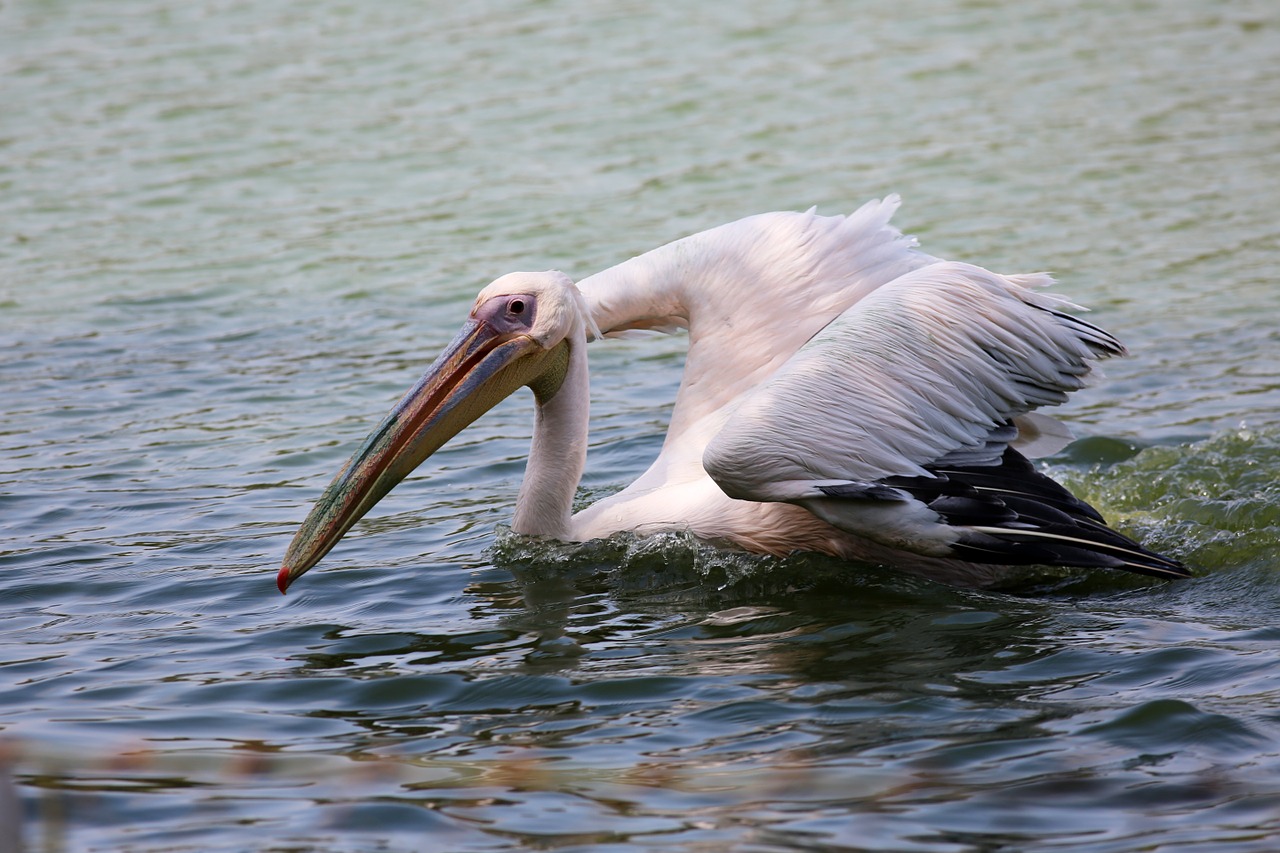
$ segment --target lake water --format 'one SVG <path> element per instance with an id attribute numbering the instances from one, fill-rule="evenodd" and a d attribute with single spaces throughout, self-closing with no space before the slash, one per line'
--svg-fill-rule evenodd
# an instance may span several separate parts
<path id="1" fill-rule="evenodd" d="M 1271 0 L 964 2 L 521 3 L 13 1 L 0 8 L 0 850 L 579 851 L 1272 851 L 1280 847 L 1280 16 Z M 507 270 L 559 268 L 579 277 L 685 234 L 766 209 L 844 211 L 893 191 L 905 199 L 896 221 L 930 252 L 1012 272 L 1047 269 L 1133 352 L 1062 411 L 1081 438 L 1048 467 L 1123 529 L 1194 567 L 1196 580 L 1168 584 L 1105 573 L 1036 575 L 999 590 L 961 591 L 871 567 L 721 554 L 678 539 L 538 548 L 505 534 L 532 423 L 528 394 L 504 403 L 405 483 L 283 599 L 273 579 L 292 532 L 337 467 L 458 327 L 477 288 Z M 584 499 L 628 483 L 656 453 L 683 359 L 681 338 L 593 345 L 593 438 Z"/>

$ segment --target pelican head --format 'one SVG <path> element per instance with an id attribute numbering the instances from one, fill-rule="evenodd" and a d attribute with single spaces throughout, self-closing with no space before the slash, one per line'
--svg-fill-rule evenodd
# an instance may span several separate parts
<path id="1" fill-rule="evenodd" d="M 508 273 L 480 291 L 466 323 L 417 383 L 369 435 L 319 498 L 290 544 L 277 578 L 281 592 L 319 561 L 365 513 L 437 449 L 518 388 L 529 386 L 540 404 L 554 397 L 565 380 L 572 348 L 584 344 L 589 320 L 584 298 L 569 277 L 558 271 Z"/>

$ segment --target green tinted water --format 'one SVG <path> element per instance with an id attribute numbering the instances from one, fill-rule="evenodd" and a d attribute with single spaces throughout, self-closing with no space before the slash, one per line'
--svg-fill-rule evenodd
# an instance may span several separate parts
<path id="1" fill-rule="evenodd" d="M 1280 550 L 1280 291 L 1272 278 L 1280 256 L 1280 21 L 1269 3 L 752 3 L 652 9 L 648 4 L 10 3 L 0 9 L 0 762 L 0 846 L 79 850 L 706 850 L 1276 849 L 1280 810 L 1277 554 Z M 1047 268 L 1134 352 L 1063 411 L 1082 438 L 1050 466 L 1124 529 L 1192 564 L 1200 578 L 1173 586 L 1107 575 L 1033 576 L 1000 591 L 956 591 L 871 568 L 733 557 L 679 539 L 536 548 L 504 535 L 531 425 L 527 398 L 503 404 L 402 487 L 283 600 L 273 576 L 292 531 L 335 468 L 454 331 L 476 289 L 506 270 L 559 267 L 578 277 L 681 235 L 761 210 L 810 207 L 833 214 L 890 191 L 905 197 L 897 222 L 932 252 L 1012 272 Z M 681 365 L 680 338 L 593 347 L 593 442 L 584 498 L 616 490 L 656 454 Z"/>

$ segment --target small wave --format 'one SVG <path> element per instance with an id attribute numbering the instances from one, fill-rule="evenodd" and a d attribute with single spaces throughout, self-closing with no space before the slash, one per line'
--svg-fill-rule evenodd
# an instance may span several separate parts
<path id="1" fill-rule="evenodd" d="M 1270 568 L 1280 553 L 1280 428 L 1254 429 L 1240 428 L 1197 441 L 1143 448 L 1119 461 L 1100 459 L 1085 470 L 1055 472 L 1072 490 L 1094 503 L 1114 525 L 1136 536 L 1151 548 L 1172 554 L 1201 571 L 1242 567 Z"/>
<path id="2" fill-rule="evenodd" d="M 628 586 L 638 582 L 657 587 L 682 584 L 695 579 L 704 585 L 710 581 L 721 587 L 774 570 L 783 559 L 717 548 L 687 533 L 675 531 L 643 536 L 625 533 L 587 542 L 570 543 L 518 534 L 505 526 L 498 526 L 490 555 L 496 564 L 521 572 L 527 576 L 604 573 Z"/>
<path id="3" fill-rule="evenodd" d="M 675 531 L 641 536 L 627 532 L 579 544 L 517 534 L 501 525 L 495 532 L 495 542 L 488 554 L 493 563 L 516 574 L 521 580 L 535 583 L 543 579 L 570 580 L 580 584 L 595 577 L 615 595 L 640 594 L 648 598 L 723 606 L 764 597 L 835 590 L 845 595 L 854 589 L 913 587 L 928 582 L 875 565 L 854 563 L 820 555 L 799 553 L 782 558 L 717 547 L 688 533 Z"/>

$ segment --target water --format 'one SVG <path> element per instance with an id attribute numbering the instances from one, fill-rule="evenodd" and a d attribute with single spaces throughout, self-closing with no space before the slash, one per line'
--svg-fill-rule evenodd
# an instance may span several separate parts
<path id="1" fill-rule="evenodd" d="M 1269 2 L 754 2 L 685 8 L 628 3 L 17 2 L 0 7 L 0 759 L 0 850 L 670 850 L 1274 850 L 1280 841 L 1280 581 L 1280 377 L 1274 271 L 1280 258 L 1280 19 Z M 529 544 L 504 533 L 531 425 L 527 397 L 505 403 L 404 485 L 284 599 L 273 577 L 291 533 L 338 464 L 454 331 L 477 287 L 508 269 L 562 268 L 577 277 L 684 234 L 769 208 L 841 212 L 892 190 L 905 196 L 897 222 L 932 252 L 1008 271 L 1048 269 L 1134 352 L 1063 411 L 1082 438 L 1050 467 L 1126 531 L 1189 562 L 1199 578 L 1174 585 L 1103 574 L 1039 574 L 987 592 L 950 589 L 877 568 L 721 554 L 678 539 L 568 547 Z M 594 352 L 593 447 L 583 498 L 619 488 L 656 454 L 684 343 L 678 339 L 607 343 Z"/>

